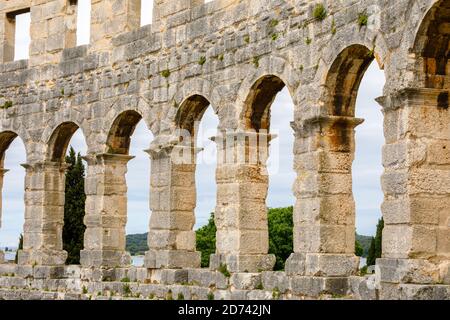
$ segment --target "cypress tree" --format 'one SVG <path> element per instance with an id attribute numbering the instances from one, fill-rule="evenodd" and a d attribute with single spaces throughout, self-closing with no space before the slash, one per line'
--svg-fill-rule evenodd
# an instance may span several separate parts
<path id="1" fill-rule="evenodd" d="M 384 221 L 382 217 L 378 222 L 377 227 L 377 229 L 375 239 L 375 254 L 376 258 L 381 258 L 382 256 L 382 233 L 384 226 Z"/>
<path id="2" fill-rule="evenodd" d="M 71 146 L 69 153 L 66 157 L 66 162 L 69 166 L 66 173 L 65 190 L 64 222 L 63 233 L 63 248 L 69 253 L 65 264 L 80 264 L 80 252 L 83 248 L 83 243 L 85 227 L 83 221 L 85 213 L 85 204 L 86 196 L 84 190 L 85 169 L 80 154 L 76 154 L 74 149 Z"/>
<path id="3" fill-rule="evenodd" d="M 17 265 L 18 261 L 18 256 L 19 250 L 22 250 L 23 248 L 23 234 L 20 234 L 19 241 L 18 249 L 17 250 L 15 256 L 15 262 Z"/>
<path id="4" fill-rule="evenodd" d="M 382 256 L 382 233 L 384 226 L 384 221 L 382 217 L 378 222 L 377 227 L 376 235 L 372 239 L 368 254 L 367 260 L 367 264 L 368 266 L 373 265 L 375 265 L 376 261 L 377 258 L 381 258 Z"/>
<path id="5" fill-rule="evenodd" d="M 375 265 L 375 239 L 373 236 L 371 242 L 368 252 L 367 260 L 366 262 L 367 266 Z"/>

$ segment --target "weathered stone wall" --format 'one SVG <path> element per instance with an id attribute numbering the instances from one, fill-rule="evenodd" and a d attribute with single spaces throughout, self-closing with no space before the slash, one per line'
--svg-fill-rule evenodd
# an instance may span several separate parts
<path id="1" fill-rule="evenodd" d="M 24 249 L 20 252 L 19 263 L 22 267 L 63 265 L 66 256 L 61 242 L 64 196 L 64 155 L 71 136 L 79 127 L 88 143 L 86 189 L 85 247 L 81 254 L 83 267 L 127 267 L 131 261 L 125 250 L 126 196 L 125 176 L 130 135 L 141 118 L 156 137 L 149 147 L 151 164 L 151 218 L 149 224 L 149 248 L 145 263 L 149 270 L 199 267 L 199 253 L 195 252 L 194 215 L 195 202 L 194 165 L 178 165 L 171 160 L 178 148 L 177 128 L 189 128 L 191 119 L 198 119 L 209 103 L 218 115 L 220 123 L 217 137 L 219 153 L 233 154 L 249 147 L 238 137 L 255 135 L 270 142 L 263 131 L 270 128 L 269 109 L 275 95 L 284 86 L 288 87 L 294 104 L 295 156 L 296 181 L 292 189 L 297 200 L 294 211 L 294 252 L 287 262 L 286 274 L 310 281 L 342 281 L 348 284 L 357 271 L 358 259 L 354 254 L 354 204 L 351 185 L 351 166 L 354 155 L 354 128 L 362 121 L 355 118 L 355 102 L 359 83 L 368 65 L 374 58 L 385 72 L 386 84 L 383 97 L 379 98 L 385 117 L 384 171 L 382 182 L 385 198 L 382 209 L 386 225 L 383 235 L 383 258 L 377 262 L 377 286 L 380 298 L 401 298 L 423 285 L 448 291 L 450 280 L 450 120 L 447 67 L 448 25 L 450 18 L 450 1 L 422 0 L 381 1 L 219 0 L 204 4 L 199 0 L 156 0 L 152 25 L 139 28 L 140 0 L 92 0 L 91 45 L 75 47 L 76 2 L 63 0 L 2 1 L 0 5 L 0 66 L 0 149 L 2 156 L 15 136 L 23 140 L 26 150 Z M 267 178 L 264 174 L 264 157 L 255 164 L 238 161 L 218 164 L 216 176 L 218 186 L 216 214 L 217 234 L 217 253 L 210 258 L 213 269 L 225 264 L 231 272 L 257 272 L 271 269 L 274 261 L 268 253 L 266 206 Z M 30 59 L 12 62 L 13 13 L 28 9 L 31 13 L 31 36 Z M 313 10 L 318 3 L 324 4 L 328 14 L 324 20 L 314 19 Z M 238 142 L 231 147 L 219 141 L 229 134 Z M 358 24 L 359 16 L 368 17 L 367 25 Z"/>

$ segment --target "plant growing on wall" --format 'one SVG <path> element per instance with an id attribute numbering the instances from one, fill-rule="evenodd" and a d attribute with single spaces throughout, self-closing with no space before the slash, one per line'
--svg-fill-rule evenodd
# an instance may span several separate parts
<path id="1" fill-rule="evenodd" d="M 325 8 L 323 4 L 317 4 L 314 9 L 313 13 L 313 17 L 318 20 L 321 21 L 322 21 L 326 18 L 327 14 L 327 10 Z"/>

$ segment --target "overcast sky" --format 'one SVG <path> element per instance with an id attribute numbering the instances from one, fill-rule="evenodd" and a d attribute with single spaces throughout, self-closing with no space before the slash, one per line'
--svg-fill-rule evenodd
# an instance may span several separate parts
<path id="1" fill-rule="evenodd" d="M 383 198 L 380 182 L 382 172 L 381 157 L 381 149 L 384 142 L 381 107 L 373 100 L 381 95 L 384 82 L 384 74 L 374 62 L 366 73 L 360 87 L 356 109 L 357 117 L 367 120 L 357 128 L 356 153 L 353 169 L 353 187 L 357 210 L 356 221 L 357 231 L 368 236 L 374 234 L 377 221 L 381 216 L 380 208 Z M 277 97 L 272 107 L 272 119 L 271 130 L 279 135 L 271 147 L 272 155 L 268 162 L 272 164 L 267 205 L 270 207 L 281 207 L 294 205 L 292 187 L 295 177 L 292 167 L 293 132 L 289 125 L 293 118 L 293 103 L 286 88 Z M 149 207 L 149 194 L 150 162 L 148 154 L 142 151 L 148 147 L 153 137 L 141 120 L 133 136 L 130 151 L 136 158 L 129 162 L 127 178 L 128 190 L 128 214 L 127 233 L 142 233 L 147 232 L 150 212 Z M 24 216 L 23 191 L 24 169 L 19 165 L 26 162 L 24 146 L 20 139 L 16 139 L 6 153 L 5 168 L 11 170 L 5 175 L 3 190 L 3 220 L 0 232 L 0 247 L 17 245 L 17 240 L 23 228 Z M 196 174 L 197 191 L 196 228 L 206 223 L 210 213 L 214 210 L 216 189 L 214 177 L 215 173 L 215 146 L 208 138 L 215 135 L 218 119 L 209 107 L 202 120 L 199 144 L 206 148 L 200 156 L 204 161 L 198 166 Z M 29 13 L 17 18 L 17 28 L 16 59 L 27 58 L 29 38 L 24 30 L 29 29 Z M 85 44 L 89 42 L 89 0 L 79 0 L 78 44 Z M 71 145 L 82 154 L 86 154 L 86 143 L 79 129 L 71 140 Z M 142 25 L 151 23 L 151 8 L 152 0 L 142 0 Z"/>

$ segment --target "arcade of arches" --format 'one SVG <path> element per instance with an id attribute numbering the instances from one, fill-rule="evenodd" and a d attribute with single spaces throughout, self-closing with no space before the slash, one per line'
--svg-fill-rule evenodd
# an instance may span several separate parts
<path id="1" fill-rule="evenodd" d="M 284 298 L 315 297 L 330 294 L 348 295 L 357 299 L 450 299 L 450 142 L 449 73 L 450 0 L 380 2 L 368 8 L 365 1 L 349 1 L 350 10 L 340 4 L 329 4 L 324 20 L 313 19 L 314 2 L 245 0 L 185 1 L 180 6 L 176 0 L 155 1 L 152 25 L 140 27 L 140 0 L 119 0 L 112 13 L 109 0 L 97 0 L 91 9 L 99 14 L 91 22 L 90 45 L 73 47 L 70 43 L 74 10 L 66 11 L 67 0 L 32 1 L 30 59 L 10 62 L 12 39 L 10 33 L 15 15 L 30 8 L 30 1 L 22 0 L 0 6 L 0 157 L 16 137 L 24 141 L 26 155 L 24 244 L 17 264 L 0 264 L 0 297 L 29 297 L 42 278 L 51 286 L 49 296 L 61 291 L 81 297 L 87 293 L 111 291 L 108 285 L 129 277 L 134 284 L 132 293 L 140 297 L 180 292 L 187 298 L 205 298 L 212 293 L 216 298 L 255 299 L 268 298 L 276 288 Z M 354 255 L 355 231 L 355 206 L 352 188 L 352 166 L 355 150 L 355 128 L 364 121 L 355 117 L 355 105 L 361 78 L 374 59 L 385 73 L 386 83 L 382 97 L 377 99 L 383 110 L 384 132 L 382 188 L 385 197 L 381 209 L 385 223 L 383 234 L 383 257 L 377 260 L 375 275 L 366 277 L 358 275 L 359 258 Z M 268 253 L 267 200 L 268 185 L 267 164 L 269 146 L 275 137 L 271 132 L 271 106 L 277 94 L 286 86 L 294 105 L 292 128 L 294 132 L 294 249 L 283 272 L 272 272 L 275 259 Z M 130 255 L 125 251 L 125 227 L 127 219 L 127 195 L 126 176 L 131 136 L 141 120 L 155 136 L 147 150 L 151 163 L 148 247 L 144 267 L 131 267 Z M 220 121 L 214 139 L 217 149 L 215 222 L 217 227 L 216 252 L 211 257 L 210 269 L 200 269 L 200 254 L 195 248 L 196 168 L 198 123 L 210 105 Z M 80 128 L 87 142 L 86 205 L 84 248 L 81 252 L 81 266 L 64 266 L 66 255 L 61 242 L 64 201 L 64 157 L 71 136 Z M 367 24 L 358 24 L 358 12 L 367 14 Z M 43 21 L 52 21 L 47 28 L 37 31 Z M 21 294 L 11 287 L 21 287 Z"/>

